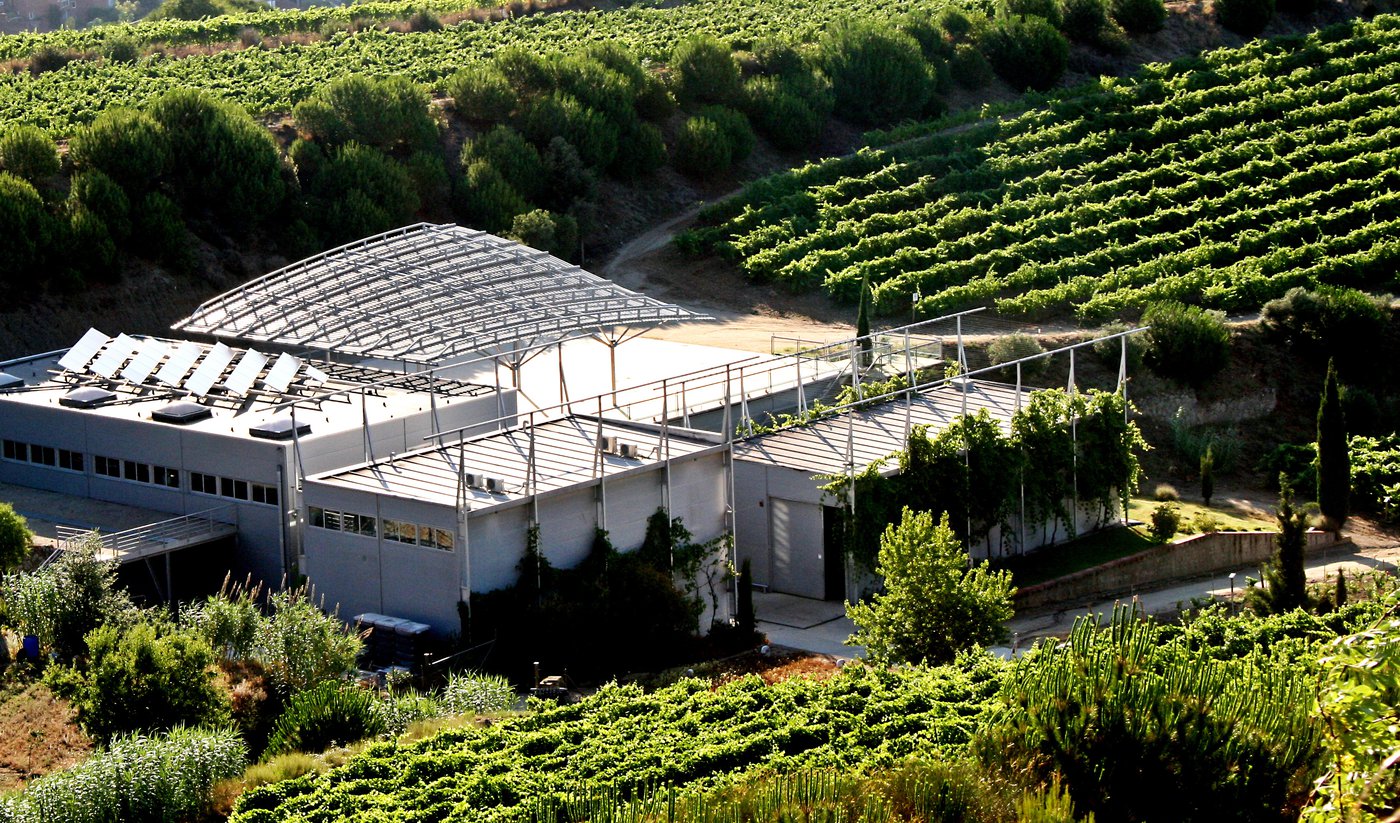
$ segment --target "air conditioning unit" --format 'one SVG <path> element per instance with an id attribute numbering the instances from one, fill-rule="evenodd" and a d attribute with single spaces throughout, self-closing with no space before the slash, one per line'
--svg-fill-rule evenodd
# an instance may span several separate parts
<path id="1" fill-rule="evenodd" d="M 501 478 L 495 477 L 486 477 L 484 480 L 484 488 L 489 492 L 497 494 L 505 494 L 505 483 Z"/>
<path id="2" fill-rule="evenodd" d="M 613 454 L 617 453 L 619 441 L 617 437 L 605 435 L 599 437 L 598 447 L 601 452 L 606 453 Z"/>
<path id="3" fill-rule="evenodd" d="M 482 474 L 467 472 L 464 476 L 467 487 L 475 489 L 484 488 L 484 478 Z"/>
<path id="4" fill-rule="evenodd" d="M 625 442 L 619 442 L 617 446 L 617 455 L 624 458 L 638 459 L 641 455 L 641 448 L 638 444 Z"/>

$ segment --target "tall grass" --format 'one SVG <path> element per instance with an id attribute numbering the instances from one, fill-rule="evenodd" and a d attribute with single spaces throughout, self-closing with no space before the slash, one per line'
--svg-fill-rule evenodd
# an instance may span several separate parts
<path id="1" fill-rule="evenodd" d="M 516 693 L 505 677 L 475 672 L 450 675 L 440 700 L 447 714 L 481 714 L 509 710 L 516 701 Z"/>
<path id="2" fill-rule="evenodd" d="M 19 794 L 0 802 L 0 820 L 4 823 L 106 823 L 110 821 L 178 823 L 196 818 L 208 810 L 213 785 L 218 781 L 242 773 L 246 763 L 246 747 L 235 732 L 227 730 L 199 730 L 178 728 L 161 737 L 130 736 L 117 738 L 106 752 L 100 753 L 72 769 L 37 779 Z"/>

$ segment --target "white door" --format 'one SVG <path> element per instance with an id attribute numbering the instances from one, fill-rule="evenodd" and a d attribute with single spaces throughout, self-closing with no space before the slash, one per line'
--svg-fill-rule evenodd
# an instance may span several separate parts
<path id="1" fill-rule="evenodd" d="M 823 513 L 820 505 L 770 498 L 772 544 L 771 587 L 773 591 L 819 599 L 825 596 L 823 548 Z"/>

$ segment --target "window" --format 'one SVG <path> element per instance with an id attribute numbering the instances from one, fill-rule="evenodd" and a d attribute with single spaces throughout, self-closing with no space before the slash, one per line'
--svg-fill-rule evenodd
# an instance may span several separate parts
<path id="1" fill-rule="evenodd" d="M 68 470 L 80 472 L 84 471 L 84 456 L 81 452 L 76 452 L 64 449 L 58 449 L 58 467 Z"/>
<path id="2" fill-rule="evenodd" d="M 279 492 L 277 487 L 263 484 L 250 483 L 251 497 L 253 502 L 271 505 L 277 505 L 279 501 Z"/>
<path id="3" fill-rule="evenodd" d="M 384 524 L 384 539 L 415 545 L 452 551 L 454 543 L 452 532 L 412 523 L 385 519 Z"/>
<path id="4" fill-rule="evenodd" d="M 180 486 L 179 471 L 171 468 L 160 466 L 151 466 L 152 471 L 153 481 L 155 484 L 178 489 Z"/>
<path id="5" fill-rule="evenodd" d="M 324 509 L 312 506 L 308 508 L 308 519 L 311 526 L 333 531 L 339 531 L 371 537 L 377 536 L 377 521 L 375 517 Z"/>
<path id="6" fill-rule="evenodd" d="M 218 493 L 217 484 L 217 478 L 211 475 L 191 471 L 190 476 L 191 491 L 206 494 L 214 495 Z"/>
<path id="7" fill-rule="evenodd" d="M 30 444 L 29 449 L 30 461 L 36 463 L 44 465 L 52 466 L 56 465 L 56 450 L 52 447 Z"/>
<path id="8" fill-rule="evenodd" d="M 84 461 L 82 453 L 36 444 L 31 444 L 6 439 L 0 445 L 0 453 L 6 459 L 27 462 L 79 472 L 83 471 Z"/>
<path id="9" fill-rule="evenodd" d="M 3 458 L 12 460 L 23 461 L 28 461 L 28 444 L 6 439 L 3 442 Z"/>
<path id="10" fill-rule="evenodd" d="M 114 458 L 110 458 L 102 456 L 96 456 L 94 459 L 96 474 L 117 478 L 121 477 L 121 461 Z"/>

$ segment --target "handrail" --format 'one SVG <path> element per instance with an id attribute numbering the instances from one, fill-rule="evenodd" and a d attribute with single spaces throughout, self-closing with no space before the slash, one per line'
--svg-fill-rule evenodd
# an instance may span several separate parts
<path id="1" fill-rule="evenodd" d="M 61 525 L 57 527 L 58 547 L 64 550 L 72 550 L 77 541 L 88 535 L 96 534 L 103 551 L 109 552 L 118 560 L 142 556 L 144 547 L 168 548 L 171 544 L 190 541 L 206 535 L 213 536 L 225 530 L 234 528 L 234 524 L 228 521 L 217 519 L 216 515 L 234 511 L 234 504 L 229 504 L 120 531 L 104 534 L 99 532 Z"/>

